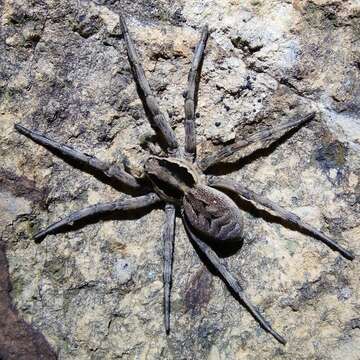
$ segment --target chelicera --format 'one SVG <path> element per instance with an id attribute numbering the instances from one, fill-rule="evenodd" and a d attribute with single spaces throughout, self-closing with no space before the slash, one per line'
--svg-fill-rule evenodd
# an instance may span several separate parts
<path id="1" fill-rule="evenodd" d="M 187 88 L 184 94 L 185 126 L 185 146 L 182 150 L 170 125 L 165 114 L 160 108 L 146 78 L 124 19 L 120 13 L 120 24 L 134 80 L 147 117 L 164 151 L 164 156 L 150 155 L 144 165 L 144 176 L 139 179 L 116 165 L 107 164 L 96 158 L 54 141 L 44 135 L 17 124 L 15 130 L 65 158 L 79 162 L 111 179 L 115 182 L 142 195 L 106 203 L 102 203 L 82 209 L 49 226 L 35 235 L 35 240 L 39 242 L 49 234 L 54 234 L 61 231 L 66 227 L 84 219 L 115 211 L 129 211 L 151 206 L 158 203 L 164 205 L 165 217 L 162 235 L 164 246 L 164 312 L 166 333 L 170 332 L 170 294 L 172 279 L 173 252 L 176 209 L 179 209 L 187 233 L 193 245 L 202 253 L 218 272 L 221 277 L 234 292 L 242 303 L 265 330 L 273 335 L 280 343 L 285 344 L 285 339 L 275 331 L 248 299 L 241 285 L 229 271 L 225 263 L 213 249 L 212 243 L 219 247 L 226 243 L 241 242 L 244 229 L 241 211 L 233 200 L 223 191 L 231 192 L 244 199 L 269 210 L 286 222 L 293 224 L 299 229 L 320 240 L 349 260 L 353 259 L 352 253 L 320 231 L 302 221 L 299 217 L 264 197 L 246 188 L 241 184 L 228 178 L 209 175 L 213 166 L 225 161 L 233 154 L 255 143 L 265 148 L 272 141 L 294 129 L 298 129 L 316 116 L 312 113 L 287 121 L 272 129 L 256 133 L 249 138 L 224 147 L 220 150 L 200 160 L 196 159 L 196 140 L 195 117 L 199 84 L 205 48 L 210 33 L 207 26 L 203 27 L 200 38 L 195 50 L 189 75 Z"/>

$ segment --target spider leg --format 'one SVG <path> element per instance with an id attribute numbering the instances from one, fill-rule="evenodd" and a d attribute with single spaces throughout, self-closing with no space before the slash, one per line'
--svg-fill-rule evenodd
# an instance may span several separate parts
<path id="1" fill-rule="evenodd" d="M 93 156 L 83 153 L 68 146 L 57 142 L 36 131 L 30 130 L 16 123 L 15 129 L 20 133 L 31 139 L 35 142 L 51 150 L 59 152 L 63 156 L 72 160 L 75 160 L 90 167 L 92 169 L 100 172 L 110 179 L 114 179 L 120 183 L 134 190 L 139 190 L 143 187 L 136 178 L 121 169 L 115 165 L 110 165 L 100 160 Z"/>
<path id="2" fill-rule="evenodd" d="M 165 205 L 165 213 L 166 215 L 162 235 L 163 240 L 164 244 L 164 269 L 163 273 L 164 289 L 164 310 L 165 330 L 168 335 L 170 331 L 170 296 L 172 281 L 172 275 L 173 253 L 174 248 L 175 228 L 175 206 L 169 203 Z"/>
<path id="3" fill-rule="evenodd" d="M 253 144 L 257 143 L 262 148 L 268 147 L 271 142 L 276 140 L 287 133 L 292 130 L 300 127 L 315 117 L 315 112 L 312 112 L 304 117 L 290 120 L 272 129 L 267 129 L 259 132 L 252 135 L 246 140 L 241 140 L 233 144 L 226 146 L 210 155 L 209 155 L 202 159 L 199 163 L 200 167 L 204 172 L 211 167 L 221 162 L 232 155 L 240 150 L 245 148 Z M 245 156 L 249 155 L 249 153 L 245 153 L 239 155 L 237 161 Z M 254 151 L 249 151 L 251 153 Z M 253 150 L 257 150 L 257 148 Z"/>
<path id="4" fill-rule="evenodd" d="M 206 24 L 202 30 L 200 39 L 196 47 L 193 58 L 191 68 L 188 75 L 188 80 L 187 89 L 184 94 L 185 99 L 184 103 L 185 117 L 185 156 L 190 160 L 194 161 L 196 156 L 196 134 L 195 113 L 197 104 L 199 83 L 200 81 L 201 72 L 204 56 L 204 52 L 209 34 L 208 26 Z"/>
<path id="5" fill-rule="evenodd" d="M 149 193 L 149 194 L 135 198 L 125 199 L 120 199 L 112 202 L 106 203 L 101 203 L 87 207 L 72 213 L 63 219 L 56 222 L 49 226 L 45 229 L 35 234 L 34 239 L 36 242 L 40 242 L 43 238 L 50 234 L 58 233 L 67 226 L 71 226 L 80 220 L 107 213 L 115 211 L 119 211 L 134 210 L 146 207 L 160 201 L 160 198 L 154 193 Z"/>
<path id="6" fill-rule="evenodd" d="M 295 214 L 285 209 L 263 196 L 257 194 L 241 185 L 240 183 L 230 179 L 218 178 L 211 175 L 208 179 L 208 185 L 217 188 L 228 190 L 236 193 L 241 197 L 246 199 L 256 204 L 260 204 L 266 208 L 272 210 L 275 215 L 288 222 L 294 224 L 301 229 L 306 231 L 316 238 L 319 239 L 334 250 L 338 251 L 341 255 L 350 260 L 354 260 L 354 255 L 348 250 L 343 247 L 323 233 L 310 225 L 304 222 Z"/>
<path id="7" fill-rule="evenodd" d="M 151 125 L 154 129 L 158 136 L 162 137 L 166 144 L 170 153 L 175 153 L 178 147 L 178 143 L 174 133 L 169 124 L 166 115 L 161 110 L 153 94 L 146 77 L 138 56 L 133 42 L 131 38 L 123 15 L 120 12 L 119 16 L 121 28 L 127 49 L 128 59 L 131 67 L 134 80 L 135 81 L 138 93 L 146 113 Z"/>
<path id="8" fill-rule="evenodd" d="M 243 289 L 237 280 L 230 272 L 227 268 L 224 261 L 218 257 L 215 251 L 211 249 L 211 247 L 197 237 L 192 231 L 184 216 L 183 217 L 183 221 L 187 232 L 192 240 L 200 250 L 207 258 L 210 262 L 216 269 L 228 285 L 236 294 L 251 314 L 267 332 L 268 332 L 279 342 L 284 345 L 286 344 L 286 340 L 274 330 L 273 330 L 271 326 L 266 320 L 258 311 L 254 305 L 250 302 L 245 293 Z"/>

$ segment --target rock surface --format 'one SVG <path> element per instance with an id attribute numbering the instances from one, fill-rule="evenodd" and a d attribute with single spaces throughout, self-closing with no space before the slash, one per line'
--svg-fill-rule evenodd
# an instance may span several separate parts
<path id="1" fill-rule="evenodd" d="M 10 296 L 23 319 L 44 335 L 60 359 L 354 359 L 358 359 L 360 348 L 360 268 L 360 204 L 360 6 L 357 1 L 335 0 L 304 0 L 132 1 L 38 1 L 4 0 L 1 6 L 0 79 L 0 235 L 6 249 L 12 286 Z M 120 164 L 139 176 L 153 135 L 136 93 L 119 28 L 117 12 L 120 8 L 126 16 L 129 28 L 139 50 L 147 76 L 179 138 L 183 142 L 183 97 L 193 50 L 202 25 L 207 22 L 213 31 L 208 43 L 200 88 L 197 123 L 199 158 L 221 146 L 292 117 L 316 110 L 317 118 L 281 143 L 231 166 L 231 177 L 289 209 L 354 251 L 356 258 L 351 263 L 315 239 L 283 226 L 261 212 L 244 212 L 246 234 L 243 248 L 226 259 L 230 268 L 243 284 L 247 294 L 272 324 L 289 341 L 285 347 L 275 342 L 231 295 L 221 280 L 207 270 L 188 241 L 180 220 L 177 220 L 171 326 L 172 334 L 165 336 L 162 311 L 162 245 L 160 237 L 164 215 L 161 209 L 154 209 L 138 218 L 101 221 L 65 233 L 49 236 L 39 245 L 30 240 L 34 233 L 74 210 L 121 196 L 115 189 L 67 163 L 15 132 L 13 126 L 18 122 L 78 149 Z"/>

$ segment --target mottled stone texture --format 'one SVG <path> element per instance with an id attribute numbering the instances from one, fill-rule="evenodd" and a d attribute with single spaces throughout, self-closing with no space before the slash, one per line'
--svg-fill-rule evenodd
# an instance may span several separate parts
<path id="1" fill-rule="evenodd" d="M 41 332 L 61 359 L 359 359 L 360 347 L 360 221 L 359 217 L 360 185 L 360 5 L 358 1 L 334 0 L 231 0 L 205 1 L 201 0 L 105 1 L 46 0 L 40 1 L 5 0 L 1 3 L 0 80 L 0 235 L 6 250 L 12 287 L 10 294 L 20 316 L 37 331 Z M 139 175 L 153 135 L 136 93 L 120 34 L 116 12 L 120 7 L 126 16 L 130 30 L 139 49 L 147 75 L 179 138 L 183 142 L 183 97 L 192 52 L 198 38 L 201 25 L 208 22 L 213 31 L 208 43 L 199 96 L 197 125 L 200 156 L 253 132 L 276 124 L 294 115 L 317 111 L 316 119 L 288 138 L 240 164 L 235 162 L 221 172 L 234 171 L 230 176 L 286 207 L 353 250 L 358 257 L 351 263 L 312 238 L 285 227 L 263 212 L 245 208 L 245 236 L 243 248 L 226 259 L 231 269 L 243 284 L 249 296 L 279 332 L 286 336 L 288 343 L 284 348 L 263 331 L 242 306 L 238 304 L 221 281 L 205 268 L 186 238 L 181 222 L 177 222 L 172 306 L 171 335 L 165 336 L 162 312 L 162 246 L 160 236 L 164 213 L 159 209 L 143 214 L 138 218 L 110 219 L 47 238 L 39 246 L 31 240 L 33 234 L 65 214 L 90 204 L 113 199 L 119 194 L 108 185 L 70 165 L 14 131 L 13 124 L 18 122 L 102 159 L 113 161 Z"/>

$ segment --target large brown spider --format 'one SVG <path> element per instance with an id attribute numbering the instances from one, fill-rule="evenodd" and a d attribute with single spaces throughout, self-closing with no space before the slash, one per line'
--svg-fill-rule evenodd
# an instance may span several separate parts
<path id="1" fill-rule="evenodd" d="M 187 90 L 184 94 L 185 124 L 185 148 L 182 152 L 165 114 L 160 109 L 146 78 L 124 19 L 120 13 L 120 23 L 127 50 L 128 57 L 139 96 L 151 125 L 155 131 L 167 155 L 162 157 L 150 155 L 144 165 L 144 177 L 137 178 L 115 165 L 110 165 L 96 158 L 54 141 L 39 133 L 28 129 L 18 124 L 14 126 L 17 131 L 63 157 L 82 163 L 94 171 L 102 174 L 121 185 L 144 195 L 123 200 L 99 204 L 82 209 L 49 226 L 35 235 L 35 240 L 39 242 L 47 235 L 59 232 L 79 221 L 85 219 L 114 211 L 126 211 L 139 209 L 158 203 L 163 203 L 165 211 L 165 220 L 162 236 L 164 243 L 164 312 L 166 333 L 170 332 L 170 294 L 172 279 L 172 271 L 175 219 L 176 207 L 180 208 L 183 222 L 190 240 L 215 268 L 240 301 L 265 330 L 272 334 L 280 343 L 285 344 L 285 339 L 274 330 L 247 298 L 240 284 L 229 271 L 224 263 L 208 243 L 221 247 L 231 242 L 241 242 L 243 229 L 242 214 L 233 200 L 221 190 L 233 192 L 242 198 L 260 205 L 270 210 L 287 223 L 295 225 L 299 229 L 320 240 L 349 260 L 354 258 L 352 253 L 318 230 L 300 220 L 298 216 L 288 211 L 264 197 L 249 190 L 241 184 L 229 179 L 206 175 L 214 166 L 223 161 L 235 152 L 257 142 L 263 147 L 280 134 L 284 134 L 299 127 L 314 118 L 315 114 L 311 113 L 303 117 L 288 121 L 273 129 L 256 133 L 247 139 L 225 147 L 211 155 L 196 161 L 196 141 L 195 114 L 200 76 L 205 48 L 209 35 L 208 27 L 204 25 L 199 42 L 196 48 L 188 78 Z"/>

